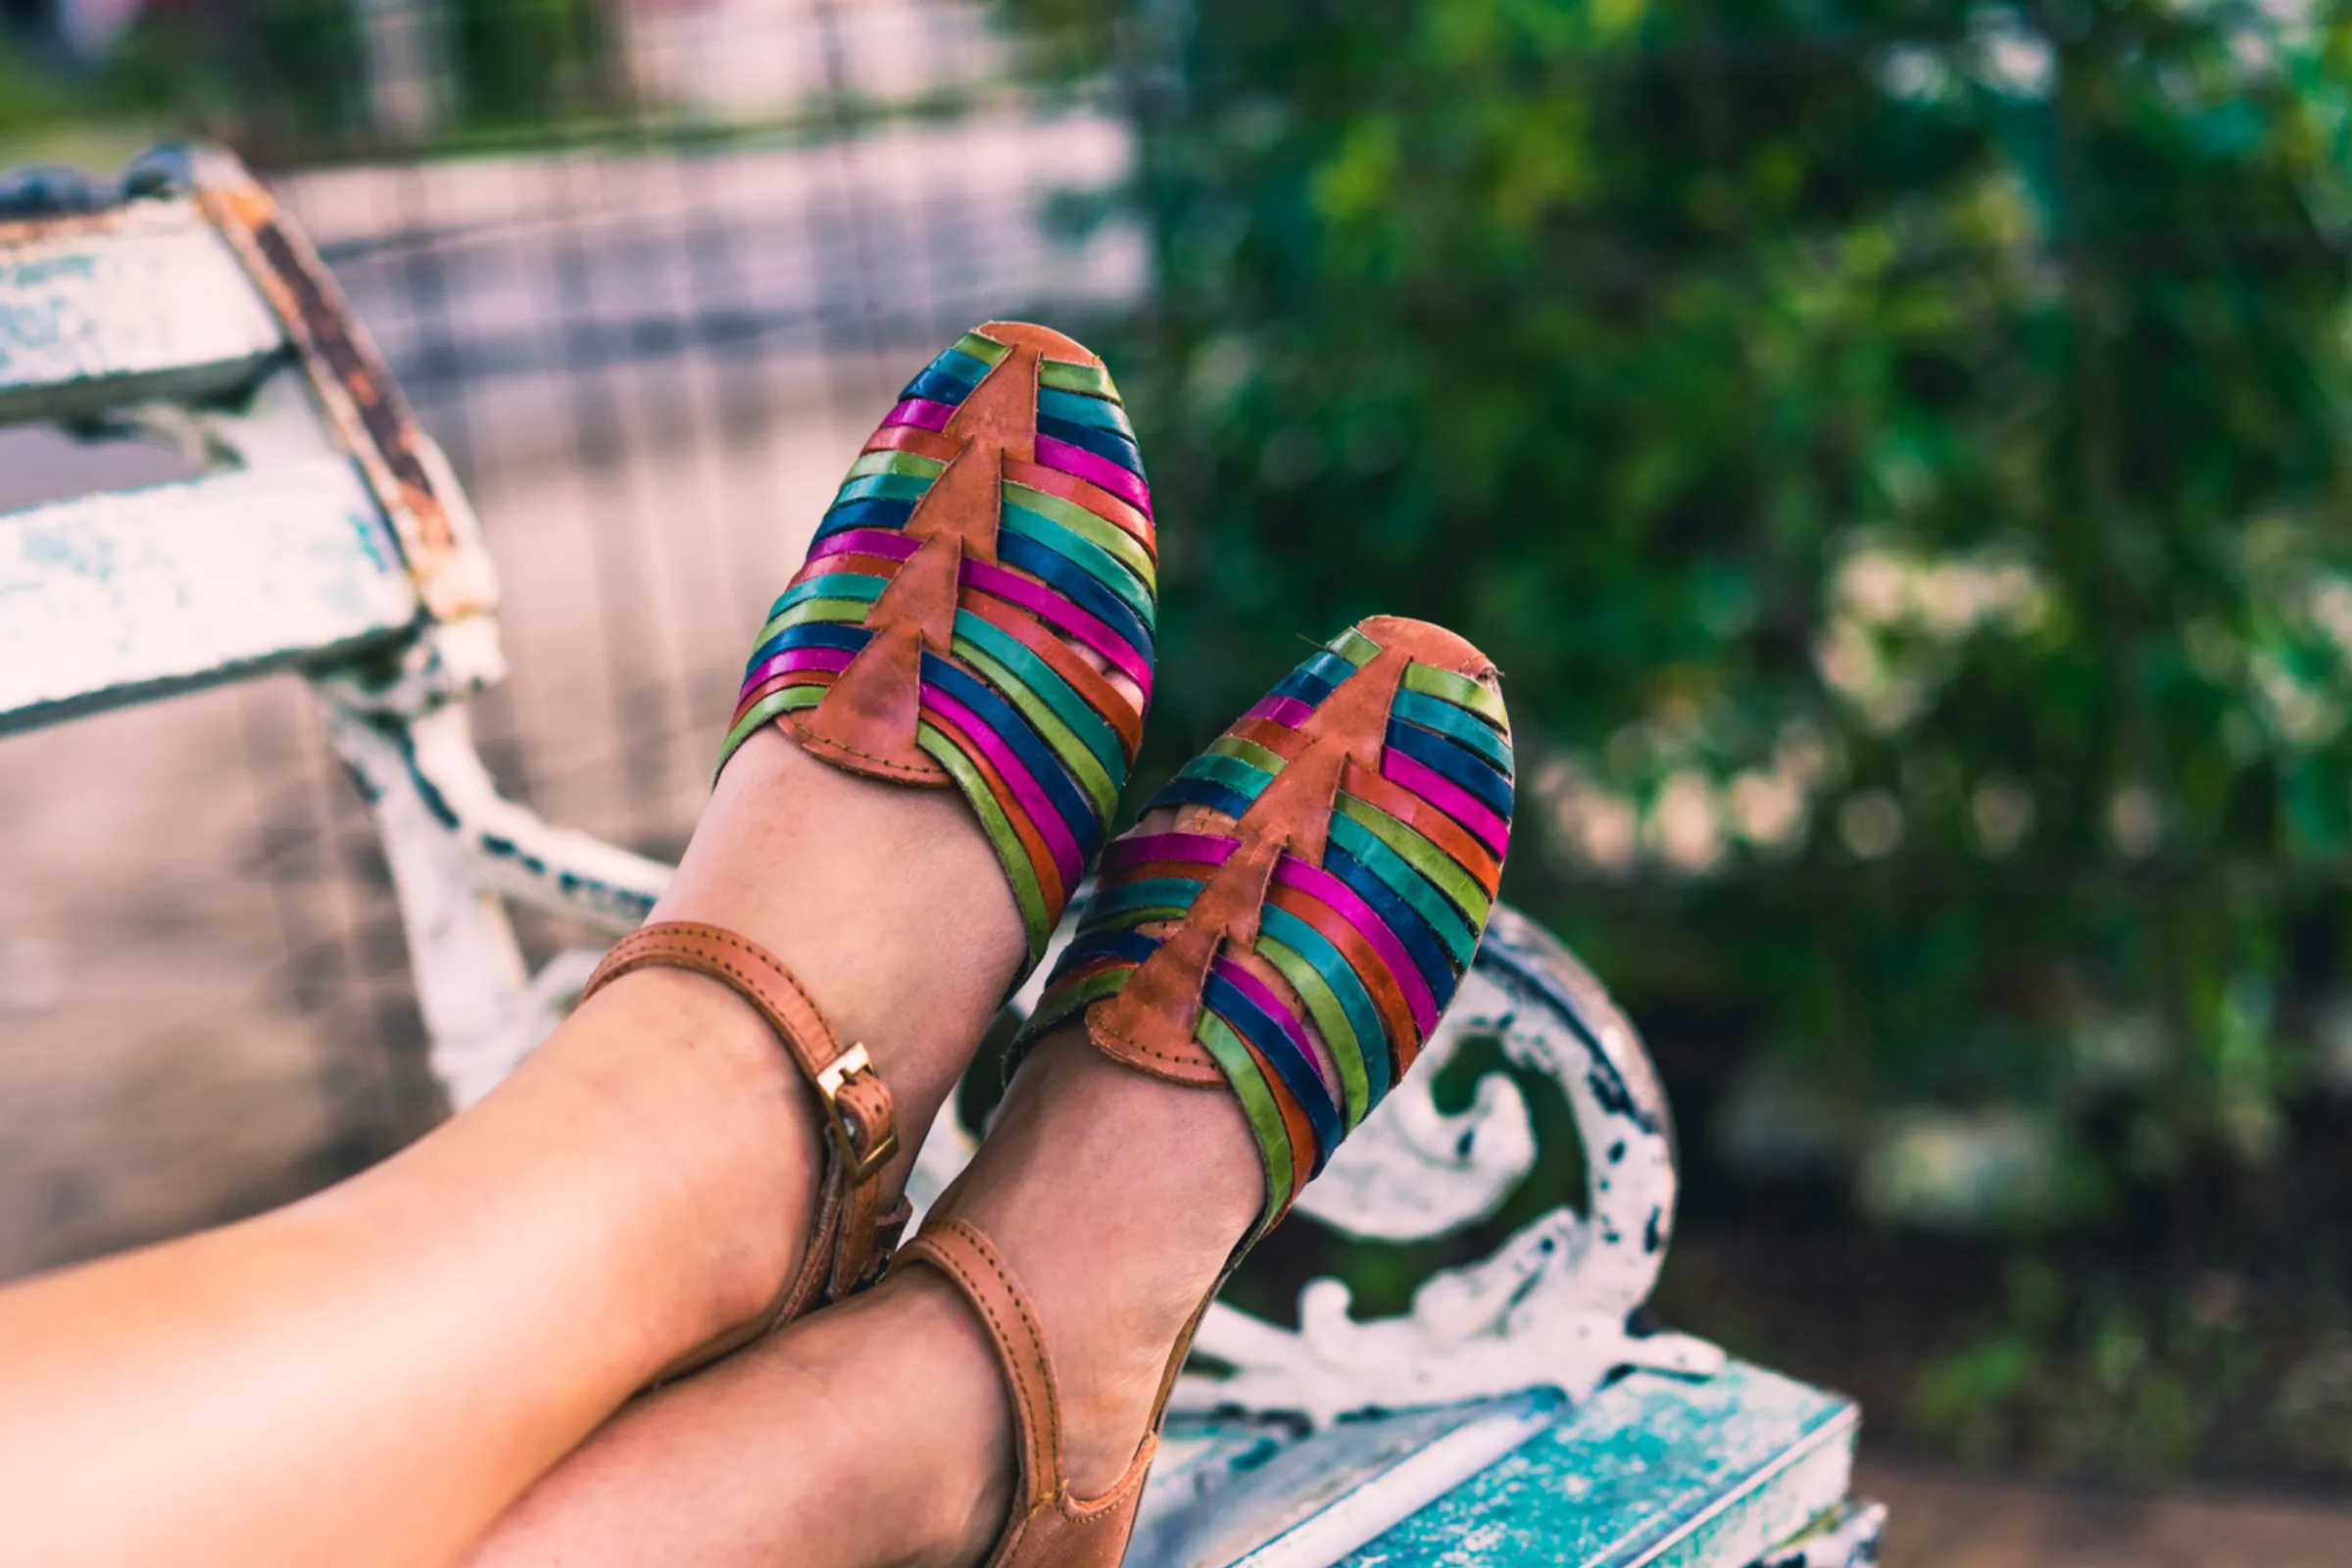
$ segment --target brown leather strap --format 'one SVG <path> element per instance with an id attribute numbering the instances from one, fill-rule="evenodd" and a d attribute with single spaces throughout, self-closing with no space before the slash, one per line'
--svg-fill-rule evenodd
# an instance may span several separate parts
<path id="1" fill-rule="evenodd" d="M 626 936 L 606 955 L 581 992 L 582 1003 L 620 976 L 645 967 L 674 967 L 705 975 L 732 989 L 759 1012 L 818 1097 L 827 1129 L 827 1167 L 804 1263 L 762 1324 L 771 1327 L 797 1315 L 820 1298 L 838 1298 L 868 1282 L 874 1270 L 883 1169 L 899 1149 L 894 1099 L 859 1044 L 844 1049 L 820 1010 L 785 965 L 760 946 L 724 928 L 693 922 L 657 922 Z M 891 1236 L 906 1222 L 902 1213 Z"/>
<path id="2" fill-rule="evenodd" d="M 1125 1472 L 1100 1496 L 1084 1499 L 1072 1495 L 1064 1474 L 1061 1416 L 1055 1378 L 1037 1315 L 1007 1264 L 986 1236 L 965 1220 L 936 1217 L 893 1258 L 893 1268 L 924 1262 L 946 1274 L 970 1303 L 990 1337 L 1012 1396 L 1020 1474 L 1005 1525 L 984 1568 L 1116 1568 L 1123 1558 L 1157 1446 L 1157 1415 Z M 1191 1338 L 1189 1329 L 1170 1365 L 1180 1364 Z"/>
<path id="3" fill-rule="evenodd" d="M 892 1255 L 898 1248 L 906 1226 L 913 1219 L 912 1203 L 903 1193 L 897 1201 L 877 1217 L 875 1224 L 875 1261 L 867 1268 L 871 1279 L 859 1282 L 860 1287 L 880 1277 Z"/>
<path id="4" fill-rule="evenodd" d="M 993 1342 L 1012 1395 L 1020 1460 L 1019 1489 L 1013 1512 L 1015 1520 L 1055 1499 L 1061 1491 L 1062 1445 L 1058 1395 L 1051 1359 L 1035 1313 L 1011 1270 L 985 1235 L 961 1219 L 935 1219 L 898 1252 L 893 1267 L 924 1261 L 949 1276 L 967 1298 Z"/>

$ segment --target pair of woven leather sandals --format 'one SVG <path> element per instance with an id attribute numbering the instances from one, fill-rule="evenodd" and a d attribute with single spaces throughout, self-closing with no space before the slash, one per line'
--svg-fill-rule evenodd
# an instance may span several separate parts
<path id="1" fill-rule="evenodd" d="M 1149 491 L 1131 426 L 1102 362 L 1071 339 L 1032 324 L 990 322 L 967 334 L 915 377 L 855 463 L 755 648 L 720 763 L 763 724 L 776 723 L 809 754 L 864 777 L 961 791 L 996 849 L 1022 913 L 1033 966 L 1100 851 L 1100 877 L 1012 1058 L 1047 1031 L 1081 1021 L 1096 1050 L 1164 1081 L 1235 1094 L 1260 1144 L 1267 1199 L 1225 1273 L 1277 1222 L 1335 1149 L 1413 1063 L 1472 957 L 1496 892 L 1513 807 L 1510 734 L 1494 665 L 1466 642 L 1433 625 L 1386 616 L 1366 620 L 1303 662 L 1150 802 L 1143 826 L 1102 847 L 1140 744 L 1152 674 L 1157 557 Z M 1015 1275 L 985 1235 L 965 1220 L 937 1217 L 892 1258 L 906 1202 L 882 1190 L 900 1141 L 891 1095 L 858 1045 L 844 1048 L 788 970 L 751 942 L 713 927 L 665 923 L 645 927 L 612 950 L 587 990 L 648 964 L 685 967 L 731 986 L 761 1013 L 816 1094 L 828 1135 L 826 1169 L 806 1261 L 766 1314 L 674 1367 L 695 1366 L 904 1265 L 932 1266 L 961 1289 L 996 1345 L 1012 1398 L 1021 1475 L 991 1568 L 1108 1568 L 1122 1557 L 1191 1328 L 1172 1351 L 1151 1428 L 1126 1475 L 1101 1497 L 1073 1497 L 1064 1476 L 1053 1359 Z"/>

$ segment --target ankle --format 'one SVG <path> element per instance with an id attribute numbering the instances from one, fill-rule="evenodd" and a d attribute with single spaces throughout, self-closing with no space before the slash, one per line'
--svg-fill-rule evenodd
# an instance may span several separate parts
<path id="1" fill-rule="evenodd" d="M 1146 1432 L 1173 1350 L 1263 1204 L 1263 1180 L 1254 1139 L 1232 1095 L 1172 1085 L 1111 1062 L 1091 1048 L 1080 1025 L 1042 1040 L 1021 1069 L 979 1155 L 940 1207 L 975 1223 L 1004 1254 L 1033 1301 L 1054 1363 L 1062 1400 L 1066 1475 L 1079 1495 L 1094 1495 L 1123 1475 Z"/>
<path id="2" fill-rule="evenodd" d="M 730 760 L 655 918 L 703 920 L 728 927 L 770 950 L 808 991 L 844 1044 L 862 1044 L 901 1104 L 902 1136 L 912 1144 L 950 1092 L 1026 951 L 1019 913 L 992 847 L 956 791 L 894 785 L 855 776 L 809 757 L 773 727 L 751 737 Z"/>
<path id="3" fill-rule="evenodd" d="M 867 1542 L 867 1560 L 913 1568 L 968 1568 L 985 1560 L 1005 1528 L 1016 1482 L 1014 1423 L 993 1346 L 955 1288 L 929 1268 L 908 1268 L 895 1273 L 871 1291 L 821 1320 L 823 1329 L 840 1336 L 840 1356 L 886 1357 L 868 1384 L 883 1389 L 893 1408 L 879 1424 L 890 1428 L 864 1454 L 848 1486 L 870 1494 L 874 1519 L 891 1521 L 882 1538 Z"/>
<path id="4" fill-rule="evenodd" d="M 659 1336 L 677 1354 L 754 1317 L 770 1304 L 799 1262 L 819 1181 L 823 1149 L 806 1089 L 773 1034 L 743 1001 L 718 983 L 685 971 L 654 968 L 625 975 L 583 1004 L 573 1020 L 525 1064 L 537 1074 L 562 1081 L 582 1138 L 595 1137 L 645 1197 L 643 1224 L 654 1234 L 672 1279 L 671 1308 Z"/>

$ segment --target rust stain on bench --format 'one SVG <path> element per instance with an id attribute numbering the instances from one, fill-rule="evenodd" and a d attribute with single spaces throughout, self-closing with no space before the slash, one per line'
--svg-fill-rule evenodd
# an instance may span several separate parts
<path id="1" fill-rule="evenodd" d="M 300 353 L 308 377 L 338 434 L 356 459 L 393 526 L 419 598 L 433 617 L 446 621 L 495 609 L 494 577 L 479 551 L 460 535 L 424 459 L 425 439 L 404 399 L 318 256 L 296 230 L 282 220 L 272 196 L 249 178 L 232 183 L 207 184 L 195 194 L 200 207 L 231 244 Z"/>

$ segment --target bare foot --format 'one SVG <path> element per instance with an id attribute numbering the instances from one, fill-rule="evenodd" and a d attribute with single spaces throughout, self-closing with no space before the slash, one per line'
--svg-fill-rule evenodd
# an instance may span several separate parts
<path id="1" fill-rule="evenodd" d="M 845 1305 L 812 1315 L 705 1372 L 644 1398 L 516 1504 L 469 1561 L 473 1568 L 677 1563 L 716 1568 L 790 1560 L 807 1568 L 885 1564 L 952 1568 L 982 1561 L 1004 1528 L 1016 1476 L 1010 1413 L 995 1351 L 962 1297 L 934 1270 L 905 1269 Z M 980 1152 L 942 1206 L 983 1225 L 1017 1270 L 1040 1314 L 1060 1381 L 1067 1473 L 1080 1494 L 1107 1488 L 1130 1464 L 1149 1425 L 1171 1350 L 1265 1200 L 1257 1145 L 1230 1093 L 1169 1086 L 1103 1059 L 1075 1025 L 1041 1040 L 1022 1066 Z"/>

